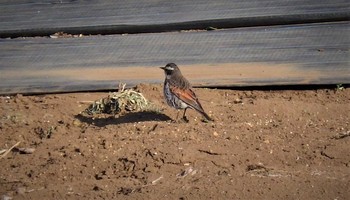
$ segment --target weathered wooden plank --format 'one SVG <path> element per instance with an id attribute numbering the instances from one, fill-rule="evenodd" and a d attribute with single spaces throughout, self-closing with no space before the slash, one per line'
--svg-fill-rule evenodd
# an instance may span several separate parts
<path id="1" fill-rule="evenodd" d="M 185 29 L 198 29 L 205 28 L 209 26 L 225 28 L 230 27 L 283 24 L 310 22 L 324 22 L 346 20 L 350 19 L 350 2 L 347 0 L 335 0 L 331 1 L 327 0 L 290 0 L 286 1 L 280 0 L 235 0 L 231 1 L 225 0 L 218 0 L 214 1 L 208 0 L 195 1 L 187 0 L 168 1 L 148 0 L 130 0 L 118 1 L 106 0 L 102 1 L 94 0 L 89 1 L 55 0 L 36 1 L 26 0 L 5 0 L 0 3 L 0 37 L 7 37 L 45 35 L 51 34 L 60 31 L 76 34 L 76 33 L 95 34 L 149 32 L 154 32 Z"/>
<path id="2" fill-rule="evenodd" d="M 115 88 L 119 81 L 125 82 L 131 85 L 144 82 L 163 82 L 163 72 L 158 68 L 169 62 L 174 62 L 180 65 L 186 75 L 195 85 L 212 86 L 228 85 L 237 86 L 301 84 L 325 84 L 350 83 L 350 74 L 349 55 L 350 41 L 349 22 L 339 23 L 315 24 L 311 25 L 247 28 L 214 31 L 123 35 L 52 39 L 48 38 L 6 39 L 0 39 L 0 93 L 56 92 L 90 90 L 107 89 Z"/>

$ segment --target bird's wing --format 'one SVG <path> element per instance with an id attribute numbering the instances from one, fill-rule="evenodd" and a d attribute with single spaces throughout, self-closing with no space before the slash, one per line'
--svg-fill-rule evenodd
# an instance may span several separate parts
<path id="1" fill-rule="evenodd" d="M 195 109 L 200 112 L 204 112 L 204 111 L 194 92 L 189 88 L 185 89 L 179 88 L 175 86 L 171 85 L 170 84 L 170 89 L 172 93 L 187 104 L 191 107 Z"/>

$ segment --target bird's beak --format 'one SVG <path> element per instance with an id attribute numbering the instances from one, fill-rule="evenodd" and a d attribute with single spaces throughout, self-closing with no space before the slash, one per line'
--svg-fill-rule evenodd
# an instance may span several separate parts
<path id="1" fill-rule="evenodd" d="M 164 70 L 166 68 L 164 66 L 159 68 L 162 69 Z"/>

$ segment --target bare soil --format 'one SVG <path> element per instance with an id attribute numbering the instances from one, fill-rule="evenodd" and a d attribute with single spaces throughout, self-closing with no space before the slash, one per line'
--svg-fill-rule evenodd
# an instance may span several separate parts
<path id="1" fill-rule="evenodd" d="M 164 109 L 161 113 L 144 112 L 123 114 L 115 117 L 103 113 L 92 117 L 78 114 L 89 105 L 81 103 L 106 97 L 107 93 L 78 93 L 23 96 L 0 97 L 0 150 L 8 150 L 18 142 L 21 142 L 6 155 L 2 154 L 0 161 L 0 194 L 4 199 L 247 199 L 350 199 L 350 103 L 350 89 L 336 90 L 336 89 L 252 91 L 194 88 L 204 108 L 216 121 L 203 123 L 201 115 L 192 110 L 187 111 L 189 122 L 173 122 L 177 115 L 177 111 L 167 106 L 162 95 L 162 85 L 141 85 L 137 87 L 147 98 Z"/>

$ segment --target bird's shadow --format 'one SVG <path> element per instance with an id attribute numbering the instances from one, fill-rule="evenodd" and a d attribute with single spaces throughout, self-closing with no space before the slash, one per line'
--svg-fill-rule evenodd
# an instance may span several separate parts
<path id="1" fill-rule="evenodd" d="M 111 116 L 104 118 L 96 118 L 92 116 L 88 116 L 82 115 L 81 114 L 75 115 L 75 118 L 80 120 L 80 121 L 88 124 L 92 124 L 99 127 L 103 127 L 110 124 L 114 124 L 133 123 L 137 122 L 154 121 L 167 121 L 172 120 L 170 117 L 164 114 L 155 112 L 143 111 L 141 112 L 132 112 L 119 116 Z"/>

